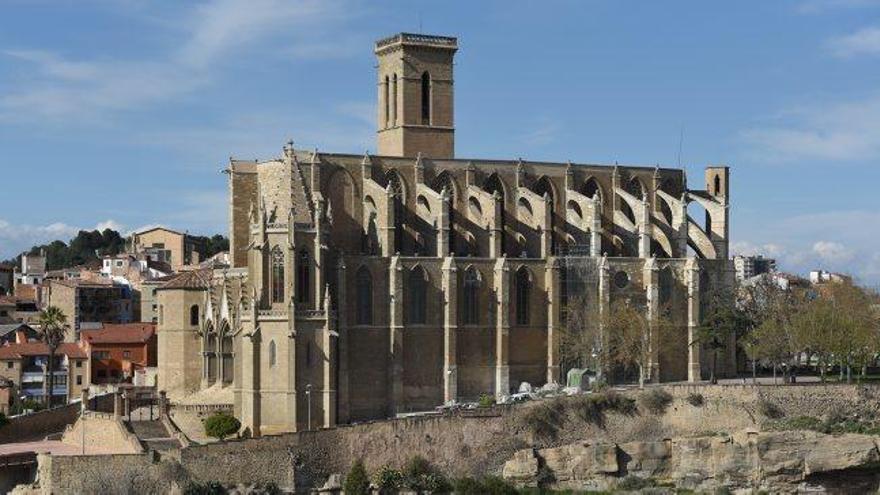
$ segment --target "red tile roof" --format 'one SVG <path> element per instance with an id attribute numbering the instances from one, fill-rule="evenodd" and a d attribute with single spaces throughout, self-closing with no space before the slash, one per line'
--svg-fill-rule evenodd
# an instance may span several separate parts
<path id="1" fill-rule="evenodd" d="M 160 289 L 206 289 L 210 287 L 212 273 L 212 269 L 199 269 L 190 271 L 183 272 L 177 275 L 160 287 Z"/>
<path id="2" fill-rule="evenodd" d="M 13 343 L 0 347 L 0 359 L 19 359 L 24 356 L 34 356 L 49 355 L 48 348 L 43 342 L 30 342 L 26 343 Z M 87 355 L 83 349 L 76 343 L 62 343 L 57 349 L 56 354 L 61 355 L 65 355 L 71 358 L 86 359 Z"/>
<path id="3" fill-rule="evenodd" d="M 142 344 L 147 342 L 155 335 L 156 327 L 156 323 L 143 323 L 109 324 L 105 323 L 102 329 L 90 330 L 85 330 L 81 331 L 81 340 L 89 342 L 93 344 Z"/>

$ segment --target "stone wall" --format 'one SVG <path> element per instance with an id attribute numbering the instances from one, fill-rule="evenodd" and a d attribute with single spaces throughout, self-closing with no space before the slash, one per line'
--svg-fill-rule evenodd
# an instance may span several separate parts
<path id="1" fill-rule="evenodd" d="M 805 415 L 820 416 L 836 411 L 880 412 L 880 388 L 842 385 L 814 386 L 665 386 L 674 399 L 664 414 L 656 415 L 640 412 L 633 415 L 608 414 L 602 427 L 581 421 L 571 414 L 559 421 L 559 432 L 554 438 L 536 440 L 524 417 L 533 409 L 575 404 L 576 399 L 566 398 L 537 401 L 521 405 L 463 412 L 441 416 L 426 416 L 359 424 L 331 429 L 215 443 L 185 448 L 179 452 L 180 468 L 189 479 L 227 483 L 275 483 L 282 487 L 321 485 L 330 473 L 346 473 L 353 461 L 363 459 L 369 472 L 387 464 L 400 467 L 413 455 L 422 455 L 451 477 L 500 473 L 502 465 L 518 451 L 529 447 L 552 448 L 584 441 L 623 444 L 630 442 L 660 442 L 669 438 L 698 436 L 702 433 L 711 433 L 713 437 L 749 429 L 759 429 L 764 419 L 758 411 L 762 401 L 771 402 L 789 416 Z M 72 477 L 68 469 L 99 472 L 109 456 L 87 456 L 75 459 L 53 460 L 52 476 Z M 112 456 L 115 467 L 118 458 L 131 459 L 131 465 L 143 467 L 141 482 L 162 470 L 173 470 L 168 461 L 154 462 L 143 456 Z M 693 406 L 686 400 L 691 393 L 700 393 L 704 400 L 703 406 Z M 54 493 L 69 493 L 57 487 L 66 486 L 53 479 Z M 132 476 L 131 466 L 127 465 L 121 476 Z M 624 393 L 634 398 L 643 392 L 633 390 Z M 134 483 L 126 478 L 121 484 Z"/>
<path id="2" fill-rule="evenodd" d="M 143 450 L 137 438 L 127 430 L 121 419 L 116 419 L 112 413 L 96 413 L 92 412 L 77 421 L 64 432 L 61 440 L 64 444 L 75 446 L 81 449 L 85 442 L 84 454 L 127 453 L 139 453 Z"/>
<path id="3" fill-rule="evenodd" d="M 0 444 L 37 440 L 42 439 L 49 435 L 62 433 L 68 425 L 72 425 L 79 417 L 80 403 L 73 403 L 67 405 L 33 413 L 9 418 L 9 423 L 0 428 Z M 91 398 L 89 409 L 105 412 L 112 412 L 112 395 L 108 394 Z"/>

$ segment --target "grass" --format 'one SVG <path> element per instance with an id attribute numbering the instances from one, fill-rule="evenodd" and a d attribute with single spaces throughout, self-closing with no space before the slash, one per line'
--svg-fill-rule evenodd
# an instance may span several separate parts
<path id="1" fill-rule="evenodd" d="M 769 419 L 779 419 L 785 416 L 785 412 L 776 404 L 766 399 L 761 399 L 758 403 L 758 412 L 762 415 Z"/>
<path id="2" fill-rule="evenodd" d="M 804 430 L 836 435 L 848 433 L 871 435 L 880 435 L 880 424 L 873 421 L 860 421 L 856 419 L 848 418 L 837 415 L 833 415 L 823 420 L 810 416 L 799 416 L 791 418 L 779 419 L 768 424 L 767 428 L 771 430 L 781 431 Z"/>

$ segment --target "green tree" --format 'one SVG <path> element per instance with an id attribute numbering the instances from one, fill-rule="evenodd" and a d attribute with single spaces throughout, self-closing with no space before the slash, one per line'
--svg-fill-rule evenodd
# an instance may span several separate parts
<path id="1" fill-rule="evenodd" d="M 47 407 L 52 408 L 52 393 L 54 389 L 54 373 L 55 355 L 59 346 L 64 340 L 65 335 L 68 329 L 67 318 L 63 311 L 57 307 L 53 306 L 48 306 L 39 316 L 40 329 L 39 336 L 40 340 L 47 346 L 49 354 L 47 366 L 48 375 L 47 380 L 48 390 L 46 396 L 46 401 Z"/>
<path id="2" fill-rule="evenodd" d="M 222 440 L 236 433 L 241 427 L 240 421 L 228 413 L 219 412 L 209 417 L 204 422 L 205 432 L 208 436 Z"/>
<path id="3" fill-rule="evenodd" d="M 358 459 L 353 465 L 346 477 L 344 484 L 344 493 L 347 495 L 366 495 L 370 494 L 369 481 L 366 470 L 362 461 Z"/>
<path id="4" fill-rule="evenodd" d="M 658 377 L 652 376 L 651 362 L 659 352 L 658 346 L 663 336 L 674 339 L 674 332 L 669 332 L 673 327 L 672 323 L 663 315 L 664 311 L 660 311 L 655 315 L 649 315 L 645 308 L 628 300 L 613 301 L 601 318 L 607 356 L 610 365 L 637 370 L 639 386 L 643 387 L 645 382 Z"/>

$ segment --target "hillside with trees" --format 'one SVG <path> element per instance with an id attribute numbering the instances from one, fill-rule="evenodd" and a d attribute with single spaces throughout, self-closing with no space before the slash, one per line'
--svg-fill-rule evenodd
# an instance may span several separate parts
<path id="1" fill-rule="evenodd" d="M 29 254 L 37 254 L 44 249 L 47 259 L 47 270 L 53 270 L 81 265 L 97 261 L 103 256 L 120 254 L 126 251 L 127 240 L 117 231 L 110 229 L 106 229 L 102 231 L 94 230 L 90 231 L 82 230 L 78 232 L 77 236 L 67 242 L 56 240 L 49 243 L 34 246 L 25 252 Z M 229 242 L 225 236 L 217 234 L 212 236 L 192 236 L 198 241 L 203 241 L 207 252 L 202 255 L 203 260 L 219 252 L 228 250 Z M 20 266 L 21 254 L 13 258 L 5 261 L 4 263 Z"/>

